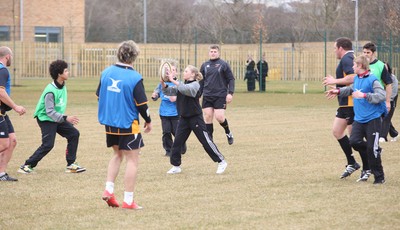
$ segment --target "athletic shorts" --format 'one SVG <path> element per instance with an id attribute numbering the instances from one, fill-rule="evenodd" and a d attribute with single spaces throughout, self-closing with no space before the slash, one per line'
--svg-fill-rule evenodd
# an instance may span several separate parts
<path id="1" fill-rule="evenodd" d="M 226 109 L 226 105 L 227 105 L 226 101 L 226 97 L 217 97 L 207 96 L 203 96 L 202 104 L 202 108 L 207 108 L 211 107 L 215 109 Z"/>
<path id="2" fill-rule="evenodd" d="M 350 125 L 353 123 L 354 119 L 354 112 L 353 107 L 339 107 L 337 111 L 336 116 L 338 118 L 345 119 L 347 120 L 347 124 Z"/>
<path id="3" fill-rule="evenodd" d="M 141 133 L 137 133 L 139 134 L 121 135 L 106 134 L 106 139 L 107 147 L 111 147 L 115 145 L 119 145 L 119 150 L 132 150 L 139 149 L 144 146 L 144 145 Z"/>
<path id="4" fill-rule="evenodd" d="M 9 133 L 14 133 L 14 129 L 12 124 L 8 116 L 9 115 L 0 115 L 0 138 L 9 138 Z"/>

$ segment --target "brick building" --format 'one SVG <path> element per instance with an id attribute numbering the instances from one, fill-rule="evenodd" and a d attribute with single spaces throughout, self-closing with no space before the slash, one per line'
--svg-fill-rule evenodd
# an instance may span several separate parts
<path id="1" fill-rule="evenodd" d="M 0 18 L 0 41 L 15 41 L 34 42 L 54 42 L 77 43 L 84 43 L 85 39 L 85 0 L 70 0 L 66 1 L 62 0 L 0 0 L 1 11 Z"/>

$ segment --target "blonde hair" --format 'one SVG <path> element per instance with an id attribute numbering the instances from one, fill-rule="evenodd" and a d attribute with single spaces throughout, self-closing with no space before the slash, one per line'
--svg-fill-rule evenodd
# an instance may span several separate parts
<path id="1" fill-rule="evenodd" d="M 191 72 L 195 74 L 195 75 L 194 79 L 198 81 L 201 81 L 203 78 L 203 76 L 201 72 L 196 67 L 192 65 L 188 65 L 187 67 Z"/>
<path id="2" fill-rule="evenodd" d="M 127 64 L 132 64 L 136 59 L 140 52 L 139 48 L 136 43 L 132 40 L 128 40 L 121 43 L 120 44 L 118 47 L 117 57 L 120 62 Z"/>
<path id="3" fill-rule="evenodd" d="M 357 56 L 354 60 L 355 63 L 357 64 L 361 64 L 361 68 L 366 70 L 370 70 L 369 65 L 369 59 L 368 57 L 364 55 L 359 55 L 361 56 Z"/>

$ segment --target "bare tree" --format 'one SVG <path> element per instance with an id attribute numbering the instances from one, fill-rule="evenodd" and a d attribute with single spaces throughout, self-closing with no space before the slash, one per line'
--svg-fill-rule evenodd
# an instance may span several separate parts
<path id="1" fill-rule="evenodd" d="M 262 27 L 264 35 L 268 35 L 268 42 L 286 42 L 319 41 L 326 37 L 329 41 L 339 36 L 354 37 L 355 6 L 352 0 L 324 0 L 294 1 L 273 7 L 269 7 L 254 0 L 147 0 L 147 13 L 149 42 L 153 43 L 170 42 L 179 43 L 191 40 L 197 30 L 196 38 L 199 43 L 249 43 L 254 42 L 254 30 L 258 31 Z M 108 0 L 92 0 L 86 1 L 86 41 L 97 41 L 114 42 L 123 39 L 133 39 L 140 42 L 143 37 L 143 0 L 138 1 L 126 0 L 114 0 L 111 5 Z M 379 37 L 387 39 L 390 33 L 394 36 L 400 36 L 399 7 L 398 1 L 388 0 L 364 1 L 359 0 L 359 39 L 372 40 Z"/>
<path id="2" fill-rule="evenodd" d="M 186 40 L 189 35 L 191 31 L 190 26 L 192 22 L 193 15 L 192 11 L 195 0 L 177 0 L 173 2 L 163 1 L 153 1 L 149 6 L 149 10 L 148 14 L 149 18 L 150 42 L 154 40 L 165 42 L 171 42 L 178 43 Z"/>
<path id="3" fill-rule="evenodd" d="M 256 43 L 263 42 L 261 43 L 265 43 L 266 42 L 268 38 L 268 34 L 267 30 L 266 23 L 264 23 L 264 18 L 262 8 L 260 8 L 258 12 L 257 18 L 256 21 L 253 26 L 252 35 L 252 41 Z M 261 42 L 260 39 L 260 35 L 261 37 Z"/>
<path id="4" fill-rule="evenodd" d="M 224 44 L 224 31 L 228 28 L 230 29 L 231 24 L 229 22 L 230 18 L 227 13 L 226 7 L 223 7 L 222 3 L 217 1 L 211 0 L 205 0 L 203 4 L 197 6 L 201 14 L 197 14 L 197 28 L 205 33 L 209 34 L 211 37 L 211 42 L 216 41 L 217 43 Z"/>
<path id="5" fill-rule="evenodd" d="M 387 36 L 393 35 L 391 36 L 399 36 L 400 34 L 400 4 L 397 3 L 399 2 L 389 0 L 385 0 L 386 5 L 386 9 L 387 9 L 385 13 L 386 17 L 384 17 L 384 21 L 388 28 L 389 29 L 385 31 Z"/>

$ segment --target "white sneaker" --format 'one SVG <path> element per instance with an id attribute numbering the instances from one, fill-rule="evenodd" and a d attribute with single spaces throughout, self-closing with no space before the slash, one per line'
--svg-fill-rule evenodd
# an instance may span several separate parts
<path id="1" fill-rule="evenodd" d="M 225 170 L 227 166 L 227 162 L 224 160 L 222 160 L 222 161 L 218 163 L 218 167 L 216 173 L 218 174 L 222 174 Z"/>
<path id="2" fill-rule="evenodd" d="M 392 142 L 396 142 L 399 135 L 397 135 L 397 136 L 392 138 L 391 141 Z"/>
<path id="3" fill-rule="evenodd" d="M 379 142 L 384 143 L 382 142 L 386 142 L 385 138 L 381 137 L 379 138 Z"/>
<path id="4" fill-rule="evenodd" d="M 180 166 L 174 166 L 166 173 L 169 174 L 176 174 L 181 173 L 182 170 Z"/>

